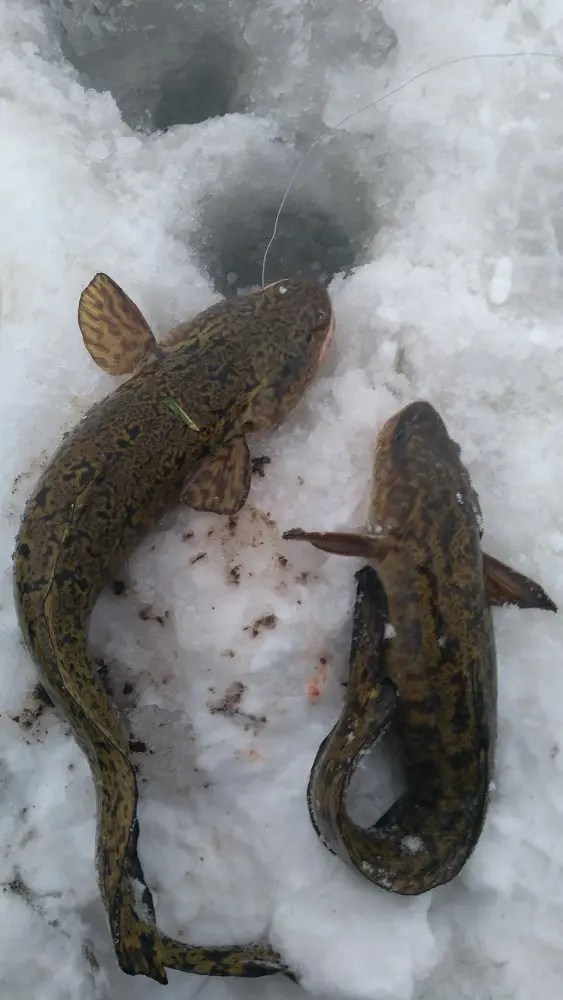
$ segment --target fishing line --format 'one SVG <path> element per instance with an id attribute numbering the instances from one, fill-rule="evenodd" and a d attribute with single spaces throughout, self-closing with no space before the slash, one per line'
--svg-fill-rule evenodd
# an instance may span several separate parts
<path id="1" fill-rule="evenodd" d="M 562 60 L 563 56 L 556 53 L 537 51 L 525 51 L 508 53 L 485 53 L 461 56 L 427 68 L 417 73 L 401 84 L 383 93 L 380 97 L 345 116 L 342 120 L 332 126 L 326 126 L 326 130 L 316 139 L 312 143 L 292 174 L 283 195 L 275 220 L 272 234 L 265 251 L 262 264 L 261 285 L 265 287 L 265 273 L 267 257 L 276 236 L 280 217 L 296 177 L 316 147 L 324 141 L 329 141 L 334 136 L 330 135 L 356 116 L 375 107 L 388 98 L 397 94 L 413 83 L 436 71 L 469 61 L 492 59 L 509 59 L 527 57 L 535 57 Z"/>
<path id="2" fill-rule="evenodd" d="M 201 994 L 205 988 L 209 985 L 210 979 L 209 977 L 205 979 L 198 985 L 189 999 L 190 1000 L 197 1000 L 197 998 L 201 996 Z"/>

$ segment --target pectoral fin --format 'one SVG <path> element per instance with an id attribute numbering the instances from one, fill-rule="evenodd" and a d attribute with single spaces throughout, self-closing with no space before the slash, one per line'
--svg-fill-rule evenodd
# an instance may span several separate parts
<path id="1" fill-rule="evenodd" d="M 334 554 L 363 558 L 380 562 L 384 560 L 387 555 L 397 547 L 397 540 L 391 536 L 383 533 L 377 535 L 349 532 L 305 532 L 301 529 L 295 528 L 285 532 L 282 536 L 284 540 L 292 540 L 307 541 L 319 549 Z"/>
<path id="2" fill-rule="evenodd" d="M 196 510 L 233 515 L 243 506 L 250 488 L 252 471 L 251 460 L 246 440 L 243 436 L 233 437 L 200 463 L 193 477 L 188 481 L 182 493 L 182 502 Z"/>
<path id="3" fill-rule="evenodd" d="M 86 348 L 94 361 L 104 371 L 113 375 L 130 374 L 150 352 L 160 350 L 142 313 L 116 282 L 104 273 L 98 273 L 80 295 L 78 311 L 78 322 Z"/>
<path id="4" fill-rule="evenodd" d="M 487 600 L 490 606 L 497 606 L 509 604 L 515 605 L 523 609 L 541 609 L 557 612 L 557 607 L 540 585 L 530 578 L 523 575 L 490 555 L 483 553 L 483 562 Z"/>

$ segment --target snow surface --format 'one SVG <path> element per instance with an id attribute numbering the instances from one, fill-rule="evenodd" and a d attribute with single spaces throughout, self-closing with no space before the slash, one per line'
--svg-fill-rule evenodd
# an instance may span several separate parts
<path id="1" fill-rule="evenodd" d="M 454 883 L 411 901 L 379 891 L 324 850 L 311 827 L 304 796 L 308 773 L 319 743 L 338 716 L 347 661 L 355 563 L 279 540 L 289 526 L 324 528 L 361 524 L 369 487 L 373 441 L 383 419 L 409 399 L 425 397 L 439 408 L 464 453 L 483 507 L 486 549 L 532 575 L 562 604 L 563 386 L 563 65 L 553 60 L 525 58 L 467 63 L 438 71 L 347 123 L 334 141 L 317 149 L 304 168 L 299 209 L 306 221 L 310 205 L 361 251 L 353 274 L 331 281 L 338 330 L 328 363 L 303 402 L 280 431 L 252 442 L 253 453 L 271 458 L 232 534 L 224 519 L 182 511 L 142 546 L 126 572 L 127 593 L 103 596 L 95 612 L 91 638 L 135 737 L 154 751 L 137 755 L 142 775 L 141 856 L 162 929 L 198 942 L 245 942 L 265 934 L 303 974 L 306 989 L 321 998 L 420 1000 L 559 1000 L 563 973 L 563 621 L 561 616 L 505 609 L 494 612 L 500 674 L 498 764 L 488 822 L 474 856 Z M 212 302 L 234 255 L 241 262 L 271 234 L 253 229 L 253 210 L 274 212 L 298 154 L 311 138 L 310 117 L 331 124 L 429 65 L 473 52 L 563 51 L 563 15 L 559 0 L 387 0 L 380 10 L 399 43 L 384 59 L 368 31 L 375 4 L 336 0 L 323 28 L 305 0 L 239 6 L 237 33 L 253 56 L 254 107 L 156 134 L 131 131 L 111 94 L 87 90 L 67 56 L 84 5 L 66 3 L 67 26 L 56 33 L 56 4 L 0 0 L 0 417 L 2 454 L 0 768 L 0 984 L 3 1000 L 186 1000 L 288 999 L 305 993 L 280 977 L 252 982 L 209 981 L 172 972 L 166 993 L 149 979 L 124 977 L 116 966 L 94 872 L 94 793 L 86 762 L 61 719 L 34 699 L 35 671 L 21 644 L 12 603 L 10 558 L 22 507 L 43 463 L 92 402 L 113 389 L 84 352 L 76 322 L 77 297 L 96 271 L 106 270 L 128 290 L 159 334 Z M 110 3 L 100 0 L 88 22 L 113 30 L 131 119 L 142 59 L 130 81 Z M 242 683 L 241 710 L 259 721 L 209 711 Z M 324 656 L 327 682 L 315 699 L 307 694 Z M 310 267 L 333 272 L 330 240 Z M 188 7 L 159 0 L 159 24 Z M 103 79 L 104 39 L 97 39 L 97 72 Z M 383 770 L 371 776 L 373 796 L 382 795 Z M 253 629 L 264 615 L 276 615 L 276 628 Z M 268 278 L 281 277 L 273 253 Z"/>

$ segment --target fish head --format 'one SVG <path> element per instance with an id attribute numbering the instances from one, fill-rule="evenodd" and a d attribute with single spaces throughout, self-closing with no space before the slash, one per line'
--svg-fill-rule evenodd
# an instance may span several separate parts
<path id="1" fill-rule="evenodd" d="M 253 389 L 249 396 L 243 420 L 244 431 L 255 431 L 277 427 L 301 398 L 314 376 L 318 366 L 326 357 L 334 331 L 334 318 L 330 298 L 325 288 L 314 280 L 298 277 L 277 281 L 254 293 L 255 321 L 249 326 L 248 335 L 252 337 L 250 356 L 253 370 Z"/>
<path id="2" fill-rule="evenodd" d="M 482 517 L 478 497 L 471 483 L 469 474 L 462 460 L 460 447 L 450 436 L 443 420 L 435 408 L 427 401 L 415 401 L 405 407 L 386 422 L 378 435 L 374 467 L 374 511 L 376 522 L 390 530 L 403 529 L 411 519 L 420 517 L 421 509 L 438 509 L 453 502 L 467 511 L 468 516 L 477 523 L 480 536 L 482 535 Z"/>

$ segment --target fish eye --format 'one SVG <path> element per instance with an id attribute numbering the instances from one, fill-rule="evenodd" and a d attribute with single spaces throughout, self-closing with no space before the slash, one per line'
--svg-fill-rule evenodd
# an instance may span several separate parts
<path id="1" fill-rule="evenodd" d="M 396 441 L 401 442 L 405 441 L 407 438 L 407 430 L 405 426 L 402 426 L 396 431 L 395 438 Z"/>

